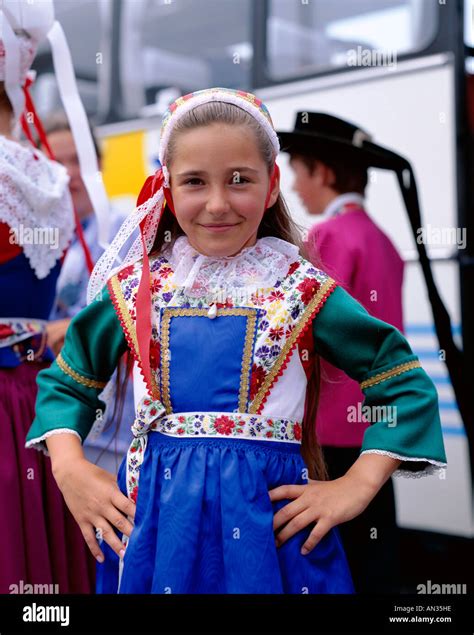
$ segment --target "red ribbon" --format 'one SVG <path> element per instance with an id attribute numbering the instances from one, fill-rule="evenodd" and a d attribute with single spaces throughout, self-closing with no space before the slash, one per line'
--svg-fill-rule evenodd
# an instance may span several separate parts
<path id="1" fill-rule="evenodd" d="M 146 221 L 146 217 L 140 222 L 140 233 L 142 245 L 143 264 L 141 277 L 137 293 L 136 304 L 136 321 L 137 339 L 142 371 L 149 394 L 154 398 L 158 396 L 153 395 L 152 386 L 150 360 L 149 361 L 151 334 L 151 311 L 150 268 L 144 231 Z M 160 167 L 155 174 L 147 178 L 141 190 L 137 199 L 137 206 L 141 205 L 155 195 L 158 190 L 162 187 L 164 180 L 162 169 Z"/>

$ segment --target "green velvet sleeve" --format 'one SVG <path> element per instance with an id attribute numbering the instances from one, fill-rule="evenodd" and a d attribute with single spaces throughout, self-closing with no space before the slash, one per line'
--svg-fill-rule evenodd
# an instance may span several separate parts
<path id="1" fill-rule="evenodd" d="M 89 432 L 97 417 L 103 410 L 104 404 L 98 397 L 113 373 L 127 347 L 126 341 L 112 304 L 108 290 L 104 288 L 101 299 L 97 299 L 77 314 L 72 320 L 66 334 L 65 342 L 60 354 L 50 367 L 40 372 L 37 379 L 38 393 L 36 404 L 36 415 L 27 436 L 26 446 L 46 451 L 45 439 L 52 434 L 63 432 L 76 433 L 83 441 Z"/>
<path id="2" fill-rule="evenodd" d="M 340 287 L 336 287 L 312 323 L 316 353 L 360 383 L 365 399 L 358 409 L 371 424 L 365 431 L 361 452 L 383 454 L 403 461 L 396 475 L 420 476 L 446 468 L 446 460 L 439 414 L 437 393 L 433 383 L 421 366 L 404 336 L 394 327 L 373 317 L 354 299 Z"/>

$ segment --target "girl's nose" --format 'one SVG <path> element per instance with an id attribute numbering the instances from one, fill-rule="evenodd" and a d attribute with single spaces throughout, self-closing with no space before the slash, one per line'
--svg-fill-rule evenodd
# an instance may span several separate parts
<path id="1" fill-rule="evenodd" d="M 226 196 L 225 190 L 221 188 L 215 187 L 217 188 L 212 188 L 209 194 L 209 198 L 207 199 L 206 208 L 207 212 L 215 215 L 219 215 L 227 212 L 230 208 L 230 206 Z"/>

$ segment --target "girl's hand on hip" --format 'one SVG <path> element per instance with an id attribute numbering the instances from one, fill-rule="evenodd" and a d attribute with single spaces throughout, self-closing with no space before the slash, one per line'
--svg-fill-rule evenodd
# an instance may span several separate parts
<path id="1" fill-rule="evenodd" d="M 114 532 L 113 527 L 117 528 L 120 532 L 130 536 L 133 526 L 127 517 L 134 518 L 136 505 L 122 493 L 117 484 L 115 476 L 83 458 L 76 458 L 63 463 L 54 470 L 54 476 L 68 507 L 79 526 L 86 542 L 92 554 L 99 562 L 103 562 L 104 557 L 96 538 L 101 536 L 120 558 L 123 544 Z"/>
<path id="2" fill-rule="evenodd" d="M 269 495 L 272 502 L 288 499 L 293 499 L 290 503 L 280 509 L 274 516 L 273 529 L 279 532 L 276 536 L 276 545 L 280 546 L 291 537 L 312 523 L 317 522 L 301 549 L 301 553 L 305 555 L 313 549 L 332 527 L 352 519 L 365 509 L 374 496 L 377 490 L 352 475 L 347 474 L 342 477 L 331 481 L 311 481 L 307 484 L 301 485 L 283 485 L 269 491 Z"/>

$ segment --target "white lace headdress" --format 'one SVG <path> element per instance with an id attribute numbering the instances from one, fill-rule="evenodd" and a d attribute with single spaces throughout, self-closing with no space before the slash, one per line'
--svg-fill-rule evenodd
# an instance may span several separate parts
<path id="1" fill-rule="evenodd" d="M 275 158 L 277 156 L 280 146 L 270 115 L 265 105 L 253 94 L 225 88 L 212 88 L 195 92 L 181 97 L 171 104 L 164 116 L 161 128 L 159 157 L 162 167 L 154 176 L 148 178 L 138 200 L 139 204 L 126 219 L 110 246 L 98 261 L 90 278 L 88 289 L 88 304 L 98 296 L 109 278 L 120 269 L 132 264 L 143 256 L 143 239 L 147 255 L 152 248 L 166 199 L 173 210 L 169 192 L 169 175 L 166 165 L 168 143 L 173 129 L 178 121 L 192 109 L 202 104 L 216 101 L 234 104 L 254 117 L 266 132 L 272 144 Z M 114 268 L 121 249 L 133 233 L 138 227 L 141 227 L 142 237 L 137 238 L 122 262 Z"/>
<path id="2" fill-rule="evenodd" d="M 70 125 L 79 159 L 81 175 L 97 216 L 99 243 L 104 246 L 108 245 L 109 223 L 109 205 L 99 169 L 95 150 L 85 111 L 79 96 L 69 49 L 62 27 L 55 18 L 53 0 L 0 0 L 0 80 L 5 82 L 5 89 L 12 106 L 15 121 L 18 121 L 24 110 L 27 73 L 31 80 L 35 75 L 29 69 L 34 58 L 38 44 L 47 38 L 50 42 L 59 93 Z"/>

